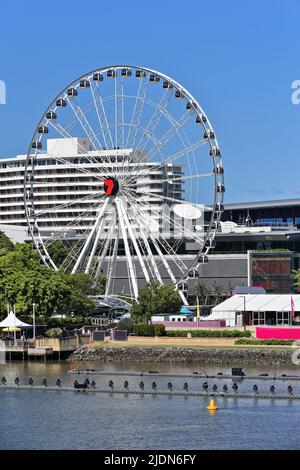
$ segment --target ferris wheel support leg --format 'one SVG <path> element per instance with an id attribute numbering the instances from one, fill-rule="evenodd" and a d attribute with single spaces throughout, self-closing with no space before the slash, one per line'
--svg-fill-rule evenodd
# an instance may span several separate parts
<path id="1" fill-rule="evenodd" d="M 128 231 L 129 234 L 133 244 L 140 264 L 146 281 L 148 283 L 150 282 L 150 278 L 143 259 L 133 230 L 131 226 L 128 218 L 122 201 L 120 201 L 120 208 L 122 212 L 124 222 L 127 227 Z"/>
<path id="2" fill-rule="evenodd" d="M 86 274 L 88 274 L 90 270 L 94 256 L 96 251 L 101 234 L 104 224 L 104 218 L 102 218 L 98 226 L 98 230 L 94 240 L 93 246 L 89 257 L 87 265 L 85 271 Z"/>
<path id="3" fill-rule="evenodd" d="M 143 230 L 143 226 L 141 232 L 142 236 L 147 252 L 150 259 L 151 264 L 153 268 L 154 273 L 156 277 L 156 278 L 160 285 L 163 285 L 163 282 L 160 274 L 154 257 L 152 252 L 148 241 L 146 236 L 144 235 Z"/>
<path id="4" fill-rule="evenodd" d="M 107 237 L 102 250 L 101 254 L 98 258 L 98 263 L 96 272 L 93 285 L 93 287 L 94 289 L 97 285 L 100 275 L 104 260 L 108 251 L 109 245 L 111 241 L 110 237 L 110 233 L 111 235 L 112 231 L 110 231 Z"/>
<path id="5" fill-rule="evenodd" d="M 105 296 L 108 296 L 111 290 L 111 289 L 113 278 L 115 274 L 115 270 L 116 266 L 118 249 L 119 241 L 119 230 L 117 225 L 116 231 L 117 231 L 115 240 L 114 245 L 112 259 L 107 277 L 106 287 L 105 292 Z"/>
<path id="6" fill-rule="evenodd" d="M 138 215 L 136 209 L 133 210 L 135 210 L 136 220 L 137 224 L 138 224 L 140 229 L 140 233 L 146 248 L 155 276 L 160 285 L 164 284 L 163 283 L 161 276 L 154 257 L 150 246 L 147 238 L 144 232 L 145 228 L 142 223 L 139 219 L 137 215 Z"/>
<path id="7" fill-rule="evenodd" d="M 116 200 L 116 205 L 118 213 L 120 224 L 122 234 L 123 238 L 128 268 L 130 278 L 135 299 L 137 300 L 138 296 L 138 287 L 137 280 L 135 275 L 135 271 L 129 246 L 128 241 L 125 225 L 121 208 L 120 209 L 119 199 Z"/>
<path id="8" fill-rule="evenodd" d="M 108 204 L 109 198 L 106 198 L 98 215 L 95 224 L 94 224 L 88 237 L 74 266 L 71 274 L 75 274 L 81 263 L 90 244 L 94 234 L 97 228 L 99 223 L 103 216 L 105 212 L 107 204 Z"/>
<path id="9" fill-rule="evenodd" d="M 176 282 L 177 282 L 175 277 L 171 269 L 162 252 L 160 249 L 158 244 L 155 238 L 152 233 L 148 230 L 150 237 L 157 252 L 162 261 L 162 262 L 175 286 L 175 288 L 178 292 L 184 305 L 188 305 L 187 299 L 182 291 L 178 290 Z"/>

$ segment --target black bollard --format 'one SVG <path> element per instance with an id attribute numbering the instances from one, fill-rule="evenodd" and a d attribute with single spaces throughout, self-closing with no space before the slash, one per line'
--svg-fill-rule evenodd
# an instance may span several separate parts
<path id="1" fill-rule="evenodd" d="M 236 382 L 235 381 L 232 385 L 232 389 L 236 392 L 238 391 L 238 386 Z"/>

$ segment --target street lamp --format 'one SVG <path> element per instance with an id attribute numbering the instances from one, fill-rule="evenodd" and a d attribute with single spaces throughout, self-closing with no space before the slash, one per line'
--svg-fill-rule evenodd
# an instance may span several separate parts
<path id="1" fill-rule="evenodd" d="M 244 331 L 246 331 L 246 327 L 244 315 L 246 311 L 246 295 L 241 295 L 238 297 L 243 298 L 244 305 L 243 314 L 243 321 Z"/>
<path id="2" fill-rule="evenodd" d="M 33 319 L 33 338 L 35 341 L 35 327 L 36 329 L 35 320 L 35 305 L 37 304 L 33 303 L 32 305 Z"/>

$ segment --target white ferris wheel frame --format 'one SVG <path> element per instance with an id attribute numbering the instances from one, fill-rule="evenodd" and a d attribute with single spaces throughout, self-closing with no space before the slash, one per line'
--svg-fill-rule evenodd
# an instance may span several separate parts
<path id="1" fill-rule="evenodd" d="M 153 244 L 162 264 L 168 273 L 172 283 L 178 290 L 184 304 L 188 304 L 183 291 L 179 286 L 188 279 L 188 272 L 192 269 L 197 270 L 214 244 L 213 242 L 217 231 L 223 209 L 224 177 L 221 152 L 216 135 L 208 117 L 196 99 L 180 84 L 170 77 L 158 71 L 145 67 L 129 65 L 111 65 L 96 69 L 80 76 L 67 85 L 54 99 L 46 109 L 34 131 L 28 151 L 25 165 L 24 186 L 24 194 L 25 210 L 28 228 L 36 248 L 44 263 L 56 270 L 59 270 L 48 253 L 47 246 L 39 232 L 36 220 L 32 220 L 28 200 L 28 186 L 32 189 L 33 185 L 28 183 L 29 168 L 34 169 L 34 162 L 37 152 L 32 156 L 32 149 L 33 141 L 42 143 L 43 135 L 38 134 L 38 128 L 44 123 L 52 125 L 51 121 L 46 119 L 46 113 L 50 110 L 57 111 L 56 101 L 60 99 L 66 99 L 82 128 L 93 144 L 97 141 L 99 149 L 103 148 L 81 109 L 67 96 L 67 90 L 73 87 L 77 90 L 81 80 L 87 80 L 91 82 L 94 74 L 104 74 L 110 70 L 115 71 L 117 77 L 119 70 L 123 69 L 139 71 L 143 74 L 152 74 L 167 82 L 174 90 L 179 92 L 190 103 L 195 115 L 200 118 L 205 115 L 205 122 L 201 121 L 203 129 L 207 134 L 206 141 L 209 145 L 213 165 L 214 187 L 214 195 L 211 208 L 211 216 L 204 238 L 203 243 L 192 263 L 181 270 L 181 275 L 176 278 L 166 259 L 158 242 L 149 232 L 146 222 L 141 217 L 139 221 L 140 235 L 143 240 L 143 251 L 137 240 L 137 236 L 128 219 L 123 202 L 118 195 L 105 198 L 101 208 L 72 269 L 72 273 L 76 273 L 79 269 L 83 259 L 91 244 L 92 246 L 84 272 L 89 273 L 93 258 L 96 252 L 97 244 L 102 233 L 105 211 L 110 203 L 115 206 L 119 225 L 115 239 L 111 257 L 112 261 L 108 267 L 108 277 L 105 295 L 115 295 L 112 291 L 112 276 L 115 269 L 119 236 L 120 231 L 123 238 L 132 297 L 138 299 L 138 282 L 132 255 L 129 246 L 128 234 L 134 247 L 137 259 L 146 282 L 150 282 L 150 271 L 154 274 L 154 278 L 161 284 L 163 283 L 160 272 L 150 247 L 149 240 Z M 123 102 L 117 99 L 118 95 L 116 88 L 119 84 L 115 79 L 115 144 L 108 124 L 102 97 L 96 105 L 93 85 L 90 87 L 104 143 L 110 140 L 111 148 L 118 148 L 119 137 L 121 139 L 122 148 L 126 148 L 132 132 L 137 133 L 137 129 L 132 123 L 125 143 L 124 128 Z M 99 259 L 95 277 L 95 284 L 98 279 L 110 244 L 108 235 Z M 64 129 L 54 125 L 57 132 L 63 137 L 74 137 Z M 183 154 L 196 149 L 198 144 L 194 144 L 182 150 Z M 158 151 L 159 140 L 153 145 L 154 156 Z M 134 111 L 132 118 L 138 120 L 138 114 L 142 110 Z M 128 189 L 127 196 L 128 200 L 133 198 Z M 179 129 L 181 124 L 174 123 L 173 133 L 177 124 Z M 121 137 L 117 135 L 120 127 Z M 222 172 L 217 171 L 221 166 Z M 144 103 L 147 101 L 145 93 Z M 85 172 L 84 167 L 79 170 Z M 142 138 L 145 134 L 145 128 Z M 129 175 L 129 166 L 127 176 Z"/>

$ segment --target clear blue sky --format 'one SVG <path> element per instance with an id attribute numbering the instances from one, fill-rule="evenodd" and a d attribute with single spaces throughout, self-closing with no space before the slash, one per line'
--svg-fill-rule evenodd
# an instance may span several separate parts
<path id="1" fill-rule="evenodd" d="M 35 125 L 51 99 L 71 80 L 92 69 L 110 64 L 125 63 L 147 66 L 163 72 L 181 82 L 199 101 L 211 119 L 223 150 L 226 181 L 226 202 L 291 197 L 300 197 L 299 161 L 300 157 L 300 105 L 296 106 L 291 103 L 291 83 L 300 77 L 300 34 L 299 30 L 300 0 L 254 0 L 246 2 L 241 0 L 216 0 L 212 2 L 197 0 L 183 2 L 164 0 L 136 1 L 66 0 L 43 2 L 35 0 L 0 0 L 0 79 L 7 83 L 7 105 L 0 105 L 0 157 L 26 152 Z"/>

